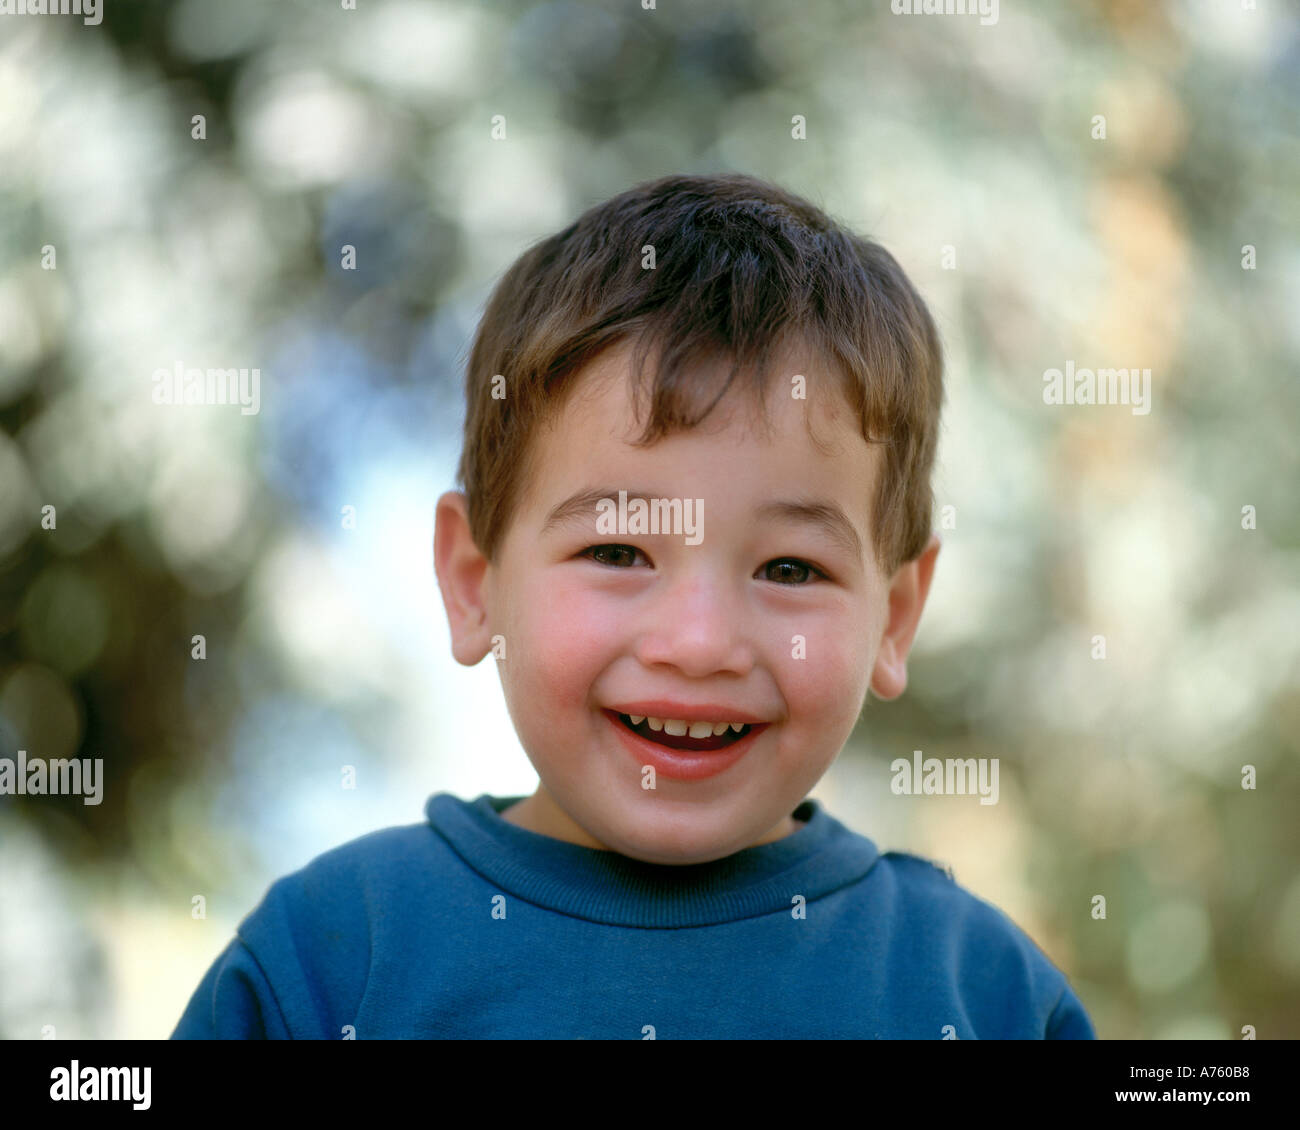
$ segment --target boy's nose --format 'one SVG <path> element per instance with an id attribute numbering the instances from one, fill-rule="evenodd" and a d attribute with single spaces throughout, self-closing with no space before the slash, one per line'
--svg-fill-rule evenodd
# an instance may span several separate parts
<path id="1" fill-rule="evenodd" d="M 639 634 L 636 656 L 645 665 L 667 664 L 678 668 L 683 674 L 697 678 L 721 672 L 747 674 L 754 666 L 754 654 L 743 616 L 742 603 L 736 594 L 727 592 L 724 587 L 697 577 L 685 580 L 664 592 L 646 611 L 646 619 Z"/>

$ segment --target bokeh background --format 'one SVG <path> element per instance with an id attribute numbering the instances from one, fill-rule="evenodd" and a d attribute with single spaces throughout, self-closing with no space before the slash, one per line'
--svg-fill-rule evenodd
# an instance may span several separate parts
<path id="1" fill-rule="evenodd" d="M 273 879 L 367 830 L 418 821 L 430 793 L 525 795 L 537 782 L 508 722 L 493 664 L 455 665 L 431 567 L 433 501 L 454 483 L 467 348 L 488 290 L 521 250 L 617 190 L 669 172 L 744 171 L 777 180 L 891 249 L 931 304 L 945 343 L 949 392 L 935 493 L 949 522 L 905 697 L 869 704 L 853 740 L 813 795 L 884 849 L 910 850 L 951 866 L 958 881 L 1009 912 L 1069 975 L 1104 1038 L 1300 1037 L 1300 516 L 1297 512 L 1300 324 L 1300 48 L 1294 7 L 1274 0 L 1003 0 L 996 25 L 971 17 L 893 15 L 886 0 L 705 2 L 362 0 L 353 12 L 336 0 L 106 0 L 100 26 L 67 17 L 0 18 L 0 756 L 103 758 L 103 803 L 72 797 L 0 797 L 0 1036 L 166 1037 L 205 970 Z M 1001 759 L 1001 801 L 893 796 L 888 762 L 912 753 Z M 1044 405 L 1042 373 L 1065 364 L 1151 368 L 1153 409 Z M 261 411 L 154 405 L 151 373 L 183 366 L 261 368 Z"/>

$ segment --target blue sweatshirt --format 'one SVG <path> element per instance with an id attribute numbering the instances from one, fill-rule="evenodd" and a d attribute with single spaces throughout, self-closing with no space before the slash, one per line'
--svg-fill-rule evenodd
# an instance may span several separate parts
<path id="1" fill-rule="evenodd" d="M 1096 1038 L 1090 1020 L 1064 976 L 1005 914 L 956 885 L 943 870 L 916 856 L 879 850 L 808 799 L 793 814 L 805 823 L 793 834 L 710 863 L 682 866 L 652 864 L 546 837 L 506 822 L 499 813 L 520 798 L 482 795 L 471 803 L 444 793 L 429 798 L 426 823 L 380 830 L 322 854 L 302 869 L 275 882 L 201 981 L 172 1038 L 493 1038 L 593 1039 L 786 1038 Z"/>

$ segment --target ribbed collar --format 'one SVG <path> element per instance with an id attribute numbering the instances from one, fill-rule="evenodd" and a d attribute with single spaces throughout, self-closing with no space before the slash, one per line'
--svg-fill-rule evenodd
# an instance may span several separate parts
<path id="1" fill-rule="evenodd" d="M 795 894 L 809 901 L 861 878 L 872 868 L 879 854 L 872 841 L 847 829 L 810 798 L 802 802 L 792 815 L 806 823 L 786 838 L 749 848 L 710 863 L 677 866 L 649 863 L 541 835 L 505 821 L 499 813 L 522 797 L 495 797 L 484 793 L 470 803 L 447 793 L 437 793 L 426 804 L 427 819 L 465 863 L 503 891 L 560 913 L 610 925 L 650 928 L 674 928 L 712 925 L 793 908 Z"/>

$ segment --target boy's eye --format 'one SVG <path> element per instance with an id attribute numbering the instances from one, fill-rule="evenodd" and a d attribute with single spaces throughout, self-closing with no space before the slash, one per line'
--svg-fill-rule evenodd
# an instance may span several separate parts
<path id="1" fill-rule="evenodd" d="M 635 547 L 616 544 L 607 544 L 587 547 L 579 556 L 588 556 L 593 560 L 601 564 L 616 567 L 630 566 L 634 563 L 639 552 Z"/>
<path id="2" fill-rule="evenodd" d="M 764 568 L 765 579 L 781 584 L 802 585 L 816 577 L 825 577 L 823 573 L 808 563 L 798 559 L 787 558 L 770 561 Z"/>
<path id="3" fill-rule="evenodd" d="M 775 583 L 792 586 L 802 586 L 817 578 L 826 579 L 826 574 L 808 562 L 792 558 L 774 559 L 759 570 L 765 579 Z M 631 546 L 619 544 L 604 544 L 586 547 L 578 556 L 587 557 L 599 564 L 615 568 L 626 568 L 635 565 L 639 557 L 645 560 L 641 551 Z"/>

